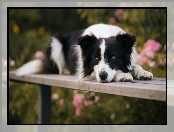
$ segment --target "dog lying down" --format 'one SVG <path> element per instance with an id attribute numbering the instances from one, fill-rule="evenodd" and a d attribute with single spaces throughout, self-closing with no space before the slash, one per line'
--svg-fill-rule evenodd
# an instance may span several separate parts
<path id="1" fill-rule="evenodd" d="M 133 78 L 145 80 L 150 80 L 153 78 L 153 74 L 145 70 L 137 64 L 137 56 L 136 49 L 134 46 L 135 40 L 136 42 L 136 37 L 125 32 L 124 30 L 117 26 L 102 24 L 97 24 L 89 27 L 85 29 L 67 34 L 62 36 L 58 35 L 51 38 L 51 41 L 47 47 L 46 56 L 43 60 L 39 59 L 31 61 L 25 64 L 17 70 L 16 75 L 20 76 L 30 74 L 44 73 L 55 74 L 77 74 L 80 80 L 96 80 L 99 82 L 104 83 L 113 81 L 120 82 L 132 82 Z"/>

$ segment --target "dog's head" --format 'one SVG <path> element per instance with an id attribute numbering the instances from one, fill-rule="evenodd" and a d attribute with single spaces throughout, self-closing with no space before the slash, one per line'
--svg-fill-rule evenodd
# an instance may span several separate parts
<path id="1" fill-rule="evenodd" d="M 93 71 L 94 71 L 98 82 L 108 82 L 112 81 L 115 75 L 117 70 L 120 70 L 124 72 L 128 72 L 129 71 L 127 67 L 131 64 L 130 55 L 131 57 L 132 49 L 133 45 L 136 40 L 135 36 L 126 33 L 122 34 L 118 34 L 117 36 L 112 36 L 108 38 L 96 38 L 95 35 L 87 35 L 79 37 L 77 43 L 80 47 L 80 52 L 81 52 L 79 56 L 81 60 L 81 71 L 83 75 L 83 77 L 90 76 Z"/>

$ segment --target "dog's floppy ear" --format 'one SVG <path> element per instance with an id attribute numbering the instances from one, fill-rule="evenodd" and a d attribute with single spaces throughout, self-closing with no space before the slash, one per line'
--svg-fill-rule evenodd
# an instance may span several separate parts
<path id="1" fill-rule="evenodd" d="M 97 39 L 93 34 L 91 35 L 80 36 L 77 41 L 77 44 L 81 46 L 81 47 L 85 47 L 90 45 L 94 43 Z"/>
<path id="2" fill-rule="evenodd" d="M 123 34 L 118 34 L 116 37 L 116 42 L 123 50 L 124 51 L 128 52 L 129 50 L 131 52 L 133 50 L 131 50 L 136 40 L 136 37 L 133 35 L 131 35 L 127 33 Z"/>

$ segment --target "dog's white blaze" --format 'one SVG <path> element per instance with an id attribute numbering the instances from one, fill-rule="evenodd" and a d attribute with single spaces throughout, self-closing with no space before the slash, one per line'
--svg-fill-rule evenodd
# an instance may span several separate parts
<path id="1" fill-rule="evenodd" d="M 103 38 L 101 45 L 100 44 L 101 54 L 101 62 L 104 63 L 104 58 L 105 48 L 106 50 L 105 40 Z"/>
<path id="2" fill-rule="evenodd" d="M 61 44 L 59 40 L 54 37 L 52 37 L 51 48 L 52 46 L 51 58 L 50 59 L 54 60 L 54 61 L 56 64 L 59 70 L 59 74 L 62 74 L 63 69 L 65 66 L 65 61 L 64 57 L 62 44 Z"/>
<path id="3" fill-rule="evenodd" d="M 99 73 L 103 71 L 106 71 L 104 72 L 108 73 L 107 79 L 105 79 L 109 82 L 112 81 L 116 72 L 116 71 L 111 69 L 107 63 L 105 61 L 104 55 L 106 48 L 105 41 L 103 38 L 101 45 L 100 44 L 101 54 L 101 59 L 99 63 L 97 63 L 99 64 L 94 66 L 94 70 L 96 75 L 97 80 L 100 82 L 100 80 Z"/>

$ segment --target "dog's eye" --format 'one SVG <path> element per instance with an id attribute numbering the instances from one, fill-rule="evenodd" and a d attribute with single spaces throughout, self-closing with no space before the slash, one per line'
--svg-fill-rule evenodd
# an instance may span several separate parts
<path id="1" fill-rule="evenodd" d="M 111 59 L 114 60 L 116 59 L 116 56 L 112 56 Z"/>

